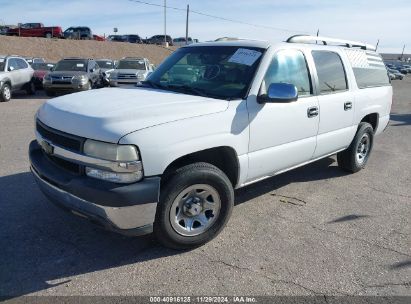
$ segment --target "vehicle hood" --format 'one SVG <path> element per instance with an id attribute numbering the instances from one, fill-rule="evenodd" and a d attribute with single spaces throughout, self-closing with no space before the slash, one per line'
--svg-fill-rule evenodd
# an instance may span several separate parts
<path id="1" fill-rule="evenodd" d="M 53 76 L 72 76 L 83 75 L 87 75 L 87 72 L 83 71 L 52 71 L 48 73 L 48 75 Z"/>
<path id="2" fill-rule="evenodd" d="M 118 142 L 121 137 L 132 132 L 157 125 L 179 120 L 225 111 L 228 107 L 229 101 L 204 97 L 147 88 L 137 88 L 108 88 L 82 92 L 54 98 L 44 103 L 37 113 L 37 118 L 49 127 L 71 134 L 102 141 L 111 142 Z"/>

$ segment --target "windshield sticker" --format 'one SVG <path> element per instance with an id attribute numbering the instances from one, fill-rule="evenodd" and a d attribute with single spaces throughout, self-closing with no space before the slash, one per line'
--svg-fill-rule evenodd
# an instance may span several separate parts
<path id="1" fill-rule="evenodd" d="M 52 64 L 47 64 L 48 67 L 54 67 L 54 65 Z"/>
<path id="2" fill-rule="evenodd" d="M 0 58 L 0 62 L 4 62 L 4 59 L 2 58 Z"/>
<path id="3" fill-rule="evenodd" d="M 76 66 L 81 68 L 85 66 L 84 65 L 83 63 L 77 63 Z"/>
<path id="4" fill-rule="evenodd" d="M 257 51 L 251 50 L 249 49 L 239 48 L 231 57 L 228 61 L 228 62 L 246 65 L 249 66 L 253 65 L 256 60 L 260 57 L 262 53 Z"/>
<path id="5" fill-rule="evenodd" d="M 111 65 L 111 62 L 106 62 L 106 65 Z"/>

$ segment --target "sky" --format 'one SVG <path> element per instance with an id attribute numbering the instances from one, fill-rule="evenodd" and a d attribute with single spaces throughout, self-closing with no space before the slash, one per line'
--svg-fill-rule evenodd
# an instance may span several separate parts
<path id="1" fill-rule="evenodd" d="M 375 44 L 380 39 L 379 52 L 390 53 L 401 53 L 403 45 L 406 45 L 405 53 L 411 53 L 411 0 L 382 0 L 270 0 L 167 0 L 167 6 L 185 9 L 188 3 L 191 10 L 207 14 L 253 24 L 260 26 L 231 22 L 191 13 L 189 19 L 189 36 L 205 41 L 227 36 L 275 41 L 283 41 L 293 34 L 316 34 L 319 28 L 321 36 L 335 37 L 350 40 L 355 40 Z M 164 8 L 146 5 L 127 0 L 0 0 L 0 24 L 13 24 L 29 22 L 41 22 L 47 25 L 60 25 L 65 29 L 70 26 L 83 25 L 89 26 L 95 34 L 104 35 L 113 34 L 113 28 L 117 27 L 120 34 L 138 34 L 143 38 L 164 33 Z M 167 33 L 174 38 L 185 36 L 185 28 L 186 12 L 167 8 Z M 147 2 L 163 5 L 164 0 L 143 0 Z"/>

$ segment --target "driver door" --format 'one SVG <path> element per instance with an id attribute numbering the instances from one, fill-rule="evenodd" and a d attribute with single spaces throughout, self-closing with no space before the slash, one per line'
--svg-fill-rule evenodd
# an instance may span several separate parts
<path id="1" fill-rule="evenodd" d="M 250 95 L 247 101 L 247 105 L 249 110 L 250 130 L 248 182 L 267 176 L 273 175 L 281 171 L 306 162 L 312 158 L 316 145 L 316 138 L 319 126 L 319 118 L 318 111 L 319 105 L 317 97 L 313 93 L 313 81 L 310 75 L 307 63 L 303 52 L 295 48 L 276 51 L 265 74 L 260 90 L 260 94 L 266 94 L 270 83 L 288 83 L 293 84 L 298 88 L 299 97 L 297 101 L 291 102 L 258 103 L 256 96 Z"/>

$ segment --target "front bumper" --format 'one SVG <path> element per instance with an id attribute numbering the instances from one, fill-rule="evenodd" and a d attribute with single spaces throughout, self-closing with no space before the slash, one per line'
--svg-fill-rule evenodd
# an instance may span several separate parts
<path id="1" fill-rule="evenodd" d="M 45 90 L 56 92 L 78 92 L 88 90 L 88 82 L 84 84 L 59 84 L 43 83 L 43 86 Z"/>
<path id="2" fill-rule="evenodd" d="M 135 85 L 140 84 L 142 80 L 140 79 L 110 79 L 110 86 L 116 87 L 123 84 L 131 84 Z"/>
<path id="3" fill-rule="evenodd" d="M 58 206 L 74 214 L 82 217 L 102 226 L 106 229 L 126 235 L 140 235 L 147 234 L 152 232 L 159 195 L 160 181 L 160 177 L 146 178 L 137 183 L 124 185 L 111 183 L 67 172 L 63 169 L 58 167 L 48 159 L 35 140 L 30 145 L 29 155 L 31 166 L 31 170 L 37 183 L 42 191 L 49 200 Z"/>

